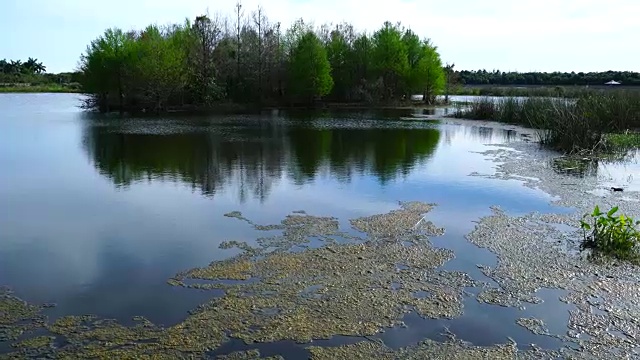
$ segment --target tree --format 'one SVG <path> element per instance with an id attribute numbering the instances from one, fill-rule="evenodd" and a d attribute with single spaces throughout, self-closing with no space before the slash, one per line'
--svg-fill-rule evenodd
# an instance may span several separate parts
<path id="1" fill-rule="evenodd" d="M 350 63 L 352 50 L 348 37 L 348 32 L 353 30 L 345 24 L 343 27 L 337 26 L 334 30 L 330 32 L 328 41 L 326 45 L 327 56 L 331 66 L 332 72 L 331 74 L 334 81 L 334 87 L 332 93 L 332 99 L 338 101 L 343 101 L 350 100 L 353 89 L 354 81 L 353 64 Z"/>
<path id="2" fill-rule="evenodd" d="M 402 92 L 402 82 L 406 77 L 406 73 L 409 68 L 406 45 L 402 42 L 402 32 L 399 24 L 393 25 L 389 22 L 385 22 L 382 28 L 375 32 L 373 36 L 373 63 L 377 76 L 381 77 L 383 81 L 385 89 L 383 96 L 384 100 L 391 99 L 398 95 Z"/>
<path id="3" fill-rule="evenodd" d="M 445 103 L 449 103 L 449 101 L 450 85 L 456 80 L 454 79 L 455 75 L 454 70 L 455 64 L 448 64 L 444 67 L 446 79 L 445 80 L 446 85 L 445 94 Z"/>
<path id="4" fill-rule="evenodd" d="M 312 32 L 308 30 L 299 40 L 293 49 L 290 62 L 290 94 L 297 99 L 301 99 L 309 104 L 313 103 L 316 98 L 324 96 L 330 93 L 334 84 L 331 75 L 331 69 L 330 64 L 327 58 L 327 54 L 318 37 Z"/>
<path id="5" fill-rule="evenodd" d="M 135 58 L 133 38 L 132 34 L 125 34 L 121 29 L 108 29 L 102 36 L 92 42 L 81 59 L 81 69 L 85 75 L 83 83 L 84 90 L 98 96 L 89 100 L 89 106 L 94 105 L 108 112 L 111 99 L 116 96 L 120 111 L 124 110 L 124 99 L 126 84 L 127 72 L 133 68 Z"/>
<path id="6" fill-rule="evenodd" d="M 418 36 L 418 35 L 409 29 L 407 29 L 402 37 L 402 41 L 406 50 L 408 67 L 405 73 L 405 95 L 409 96 L 423 91 L 423 85 L 419 76 L 419 67 L 421 59 L 424 57 L 425 53 L 423 47 L 423 43 Z"/>
<path id="7" fill-rule="evenodd" d="M 424 40 L 422 46 L 422 54 L 415 71 L 414 76 L 416 77 L 416 81 L 423 90 L 423 98 L 425 103 L 429 104 L 433 103 L 438 92 L 443 89 L 445 82 L 445 76 L 440 57 L 435 46 L 431 44 L 429 40 Z"/>
<path id="8" fill-rule="evenodd" d="M 281 32 L 280 23 L 271 24 L 261 8 L 245 17 L 242 6 L 238 1 L 232 18 L 199 16 L 192 22 L 163 27 L 151 26 L 142 31 L 125 32 L 113 28 L 91 43 L 80 62 L 82 90 L 90 96 L 87 106 L 105 111 L 115 109 L 136 111 L 161 110 L 174 106 L 211 107 L 221 100 L 257 105 L 266 103 L 275 104 L 288 100 L 309 103 L 320 97 L 327 97 L 333 101 L 355 101 L 374 102 L 398 99 L 402 96 L 423 93 L 427 102 L 432 101 L 445 83 L 437 49 L 409 29 L 387 22 L 372 35 L 356 32 L 350 24 L 327 25 L 317 28 L 301 19 L 295 21 L 287 31 Z M 0 63 L 4 80 L 34 78 L 41 70 L 36 59 L 29 59 L 26 64 L 11 62 Z M 508 81 L 509 74 L 480 72 L 478 76 L 492 80 Z"/>
<path id="9" fill-rule="evenodd" d="M 222 36 L 219 19 L 216 17 L 212 19 L 205 15 L 197 17 L 191 29 L 191 33 L 185 32 L 183 35 L 187 42 L 192 41 L 189 59 L 190 64 L 193 68 L 190 77 L 191 81 L 190 90 L 195 102 L 202 104 L 210 104 L 219 97 L 220 90 L 216 82 L 216 76 L 214 64 L 214 52 L 221 40 Z"/>

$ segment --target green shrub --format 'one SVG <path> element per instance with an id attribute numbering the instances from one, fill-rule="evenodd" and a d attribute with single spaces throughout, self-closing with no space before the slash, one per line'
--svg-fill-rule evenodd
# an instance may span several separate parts
<path id="1" fill-rule="evenodd" d="M 632 218 L 621 214 L 616 216 L 619 207 L 614 207 L 606 213 L 601 212 L 597 205 L 591 214 L 585 214 L 580 223 L 581 228 L 584 234 L 583 242 L 580 250 L 591 249 L 594 255 L 602 255 L 611 256 L 623 260 L 631 260 L 637 262 L 639 258 L 637 245 L 640 241 L 640 233 L 636 227 L 640 225 L 640 221 L 636 221 Z M 590 222 L 584 221 L 590 218 Z"/>

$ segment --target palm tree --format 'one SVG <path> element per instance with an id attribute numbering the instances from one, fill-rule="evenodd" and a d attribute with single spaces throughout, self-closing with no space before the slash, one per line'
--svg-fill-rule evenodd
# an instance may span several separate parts
<path id="1" fill-rule="evenodd" d="M 13 61 L 15 60 L 11 60 L 9 64 L 9 68 L 8 73 L 20 73 L 23 67 L 23 65 L 21 61 L 19 60 Z"/>
<path id="2" fill-rule="evenodd" d="M 38 64 L 37 62 L 34 69 L 35 73 L 39 74 L 47 72 L 46 71 L 46 66 L 44 66 L 42 62 L 39 62 Z"/>
<path id="3" fill-rule="evenodd" d="M 7 59 L 3 59 L 1 60 L 0 61 L 0 72 L 3 73 L 8 73 L 9 68 L 8 70 L 9 63 L 5 60 Z"/>

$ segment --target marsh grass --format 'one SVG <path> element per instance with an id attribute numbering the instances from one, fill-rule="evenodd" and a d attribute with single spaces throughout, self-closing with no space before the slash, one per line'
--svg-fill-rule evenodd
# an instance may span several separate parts
<path id="1" fill-rule="evenodd" d="M 635 148 L 640 148 L 640 133 L 627 131 L 624 133 L 608 134 L 605 139 L 606 143 L 612 148 L 624 149 Z"/>
<path id="2" fill-rule="evenodd" d="M 632 218 L 624 215 L 616 215 L 619 209 L 615 207 L 604 213 L 596 206 L 592 213 L 584 215 L 583 219 L 580 224 L 584 237 L 581 245 L 581 249 L 591 249 L 594 256 L 608 256 L 616 258 L 620 260 L 631 261 L 635 263 L 640 263 L 640 254 L 638 247 L 640 240 L 640 232 L 637 228 L 640 223 Z"/>
<path id="3" fill-rule="evenodd" d="M 599 92 L 618 92 L 622 91 L 633 92 L 640 92 L 640 87 L 632 88 L 626 88 L 623 90 L 612 88 L 608 88 L 601 86 L 590 87 L 580 86 L 512 86 L 505 85 L 501 86 L 497 85 L 492 86 L 488 85 L 486 86 L 460 86 L 452 88 L 450 95 L 481 96 L 514 97 L 553 97 L 578 98 L 587 94 L 591 94 Z"/>
<path id="4" fill-rule="evenodd" d="M 638 136 L 632 129 L 640 128 L 640 93 L 636 92 L 611 92 L 589 93 L 577 99 L 542 97 L 519 98 L 511 97 L 496 99 L 484 97 L 465 107 L 458 107 L 454 117 L 484 120 L 491 120 L 531 127 L 538 130 L 538 140 L 545 145 L 570 154 L 591 153 L 602 150 L 617 150 L 637 147 L 640 143 Z M 610 136 L 611 133 L 619 135 Z"/>

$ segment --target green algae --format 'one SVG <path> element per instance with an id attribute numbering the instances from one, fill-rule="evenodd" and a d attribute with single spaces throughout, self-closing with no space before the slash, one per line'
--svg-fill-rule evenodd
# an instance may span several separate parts
<path id="1" fill-rule="evenodd" d="M 390 238 L 395 238 L 415 234 L 416 230 L 420 229 L 424 230 L 427 234 L 433 236 L 444 234 L 444 229 L 437 228 L 429 221 L 423 221 L 423 215 L 432 210 L 435 204 L 430 204 L 419 202 L 400 202 L 401 209 L 394 210 L 386 214 L 381 214 L 355 219 L 350 221 L 351 225 L 356 229 L 367 234 L 371 239 Z"/>
<path id="2" fill-rule="evenodd" d="M 199 358 L 233 338 L 241 339 L 246 343 L 262 343 L 289 340 L 304 343 L 317 339 L 327 339 L 337 335 L 363 336 L 376 334 L 386 328 L 402 325 L 403 315 L 413 311 L 428 318 L 452 318 L 462 314 L 463 287 L 475 285 L 474 281 L 464 273 L 444 271 L 437 269 L 453 257 L 453 251 L 432 248 L 422 229 L 434 234 L 443 232 L 422 217 L 432 208 L 431 204 L 403 203 L 401 209 L 394 212 L 353 220 L 353 226 L 369 235 L 368 241 L 347 236 L 344 244 L 335 243 L 335 238 L 343 235 L 335 218 L 310 216 L 303 212 L 288 216 L 278 225 L 254 225 L 259 230 L 282 229 L 282 234 L 259 239 L 257 248 L 253 248 L 244 243 L 231 241 L 223 244 L 223 248 L 238 248 L 244 251 L 235 257 L 178 274 L 168 280 L 169 285 L 207 289 L 224 289 L 224 295 L 199 306 L 182 323 L 166 328 L 160 327 L 143 318 L 135 318 L 135 326 L 124 326 L 112 320 L 99 319 L 93 316 L 68 316 L 58 319 L 46 327 L 49 332 L 64 339 L 65 345 L 54 350 L 58 358 L 150 358 Z M 311 237 L 322 240 L 326 246 L 295 252 L 285 250 L 308 243 Z M 259 358 L 259 352 L 250 351 L 231 354 L 226 358 Z M 226 215 L 252 223 L 237 212 Z M 47 345 L 41 347 L 41 355 L 52 349 Z M 34 341 L 43 345 L 46 337 Z"/>
<path id="3" fill-rule="evenodd" d="M 284 358 L 280 356 L 261 357 L 259 350 L 255 350 L 242 351 L 234 352 L 230 354 L 226 355 L 219 355 L 216 359 L 225 360 L 284 360 Z"/>
<path id="4" fill-rule="evenodd" d="M 250 256 L 257 256 L 267 254 L 271 252 L 283 252 L 291 250 L 294 246 L 306 246 L 311 242 L 311 238 L 321 242 L 325 245 L 336 244 L 336 237 L 344 239 L 348 241 L 361 240 L 347 233 L 339 231 L 339 223 L 337 218 L 308 215 L 306 212 L 298 211 L 286 216 L 279 224 L 260 225 L 246 218 L 239 211 L 235 211 L 224 215 L 226 216 L 239 219 L 248 223 L 256 230 L 261 231 L 267 231 L 282 230 L 281 234 L 277 235 L 261 237 L 256 240 L 257 246 L 253 247 L 245 242 L 231 241 L 223 242 L 219 247 L 222 249 L 229 249 L 236 248 L 242 250 L 245 255 Z"/>
<path id="5" fill-rule="evenodd" d="M 275 253 L 254 261 L 249 276 L 262 279 L 258 283 L 225 285 L 226 296 L 212 301 L 203 311 L 195 316 L 208 316 L 210 321 L 224 320 L 232 336 L 248 342 L 269 342 L 288 339 L 301 342 L 338 335 L 373 335 L 383 328 L 400 325 L 403 315 L 412 309 L 426 317 L 455 317 L 461 315 L 462 299 L 462 286 L 472 281 L 462 273 L 442 275 L 434 269 L 451 258 L 453 254 L 447 250 L 434 249 L 424 243 L 407 246 L 397 243 L 365 243 L 319 248 L 297 253 Z M 215 263 L 216 272 L 221 271 L 227 263 L 232 274 L 236 266 L 234 259 Z M 197 277 L 207 269 L 195 269 L 185 274 L 186 278 Z M 417 298 L 412 295 L 418 291 L 430 292 L 430 297 Z M 398 272 L 396 265 L 399 261 L 408 267 Z M 315 287 L 314 296 L 309 296 L 309 287 Z M 394 289 L 393 284 L 401 284 L 401 289 Z M 229 277 L 223 270 L 223 277 Z"/>
<path id="6" fill-rule="evenodd" d="M 343 359 L 366 360 L 370 359 L 389 360 L 394 358 L 392 350 L 387 347 L 383 344 L 379 342 L 365 341 L 353 344 L 335 347 L 321 347 L 313 346 L 308 348 L 311 354 L 311 360 L 330 360 Z"/>
<path id="7" fill-rule="evenodd" d="M 500 286 L 505 297 L 513 299 L 522 299 L 534 296 L 536 290 L 543 287 L 568 290 L 568 295 L 560 300 L 574 307 L 569 312 L 568 333 L 555 335 L 566 343 L 575 343 L 580 349 L 579 353 L 570 347 L 561 348 L 560 352 L 564 358 L 591 358 L 596 359 L 628 356 L 634 353 L 640 334 L 640 280 L 637 267 L 629 264 L 594 264 L 577 251 L 570 249 L 579 247 L 579 241 L 568 243 L 572 237 L 579 238 L 579 234 L 559 230 L 557 225 L 575 224 L 575 219 L 568 216 L 530 214 L 519 217 L 510 217 L 494 208 L 494 215 L 483 219 L 468 237 L 472 243 L 485 247 L 497 254 L 499 261 L 496 268 L 483 267 L 483 272 L 495 280 Z M 537 333 L 549 334 L 532 322 L 518 323 Z M 517 306 L 519 302 L 510 302 L 506 306 Z"/>
<path id="8" fill-rule="evenodd" d="M 515 359 L 518 354 L 518 350 L 515 344 L 498 345 L 490 347 L 480 347 L 472 346 L 456 340 L 442 343 L 429 340 L 425 340 L 417 345 L 404 348 L 397 350 L 390 349 L 380 342 L 364 342 L 336 347 L 309 347 L 312 360 L 363 359 L 378 359 L 382 360 L 403 359 L 413 360 L 432 359 L 462 360 L 473 359 L 495 359 L 499 360 L 504 359 Z"/>
<path id="9" fill-rule="evenodd" d="M 521 318 L 515 321 L 517 324 L 527 329 L 533 333 L 537 335 L 545 335 L 549 334 L 549 331 L 542 320 L 534 318 Z"/>
<path id="10" fill-rule="evenodd" d="M 506 307 L 522 307 L 524 303 L 537 304 L 542 303 L 542 299 L 530 295 L 516 294 L 501 290 L 502 289 L 491 288 L 483 291 L 478 294 L 477 299 L 479 302 Z"/>
<path id="11" fill-rule="evenodd" d="M 324 247 L 294 253 L 281 251 L 265 252 L 266 248 L 285 249 L 307 243 L 310 237 L 325 239 L 343 236 L 336 219 L 331 217 L 318 217 L 300 213 L 287 216 L 281 223 L 283 234 L 259 239 L 260 248 L 253 248 L 231 259 L 214 262 L 206 267 L 193 269 L 177 275 L 171 282 L 183 285 L 185 279 L 208 281 L 230 279 L 237 280 L 260 279 L 250 283 L 191 283 L 187 286 L 202 289 L 225 289 L 225 295 L 200 307 L 185 323 L 206 324 L 208 333 L 225 334 L 249 343 L 288 340 L 303 342 L 340 335 L 362 336 L 375 334 L 385 328 L 401 325 L 403 316 L 411 310 L 430 318 L 454 318 L 462 313 L 462 288 L 474 283 L 466 274 L 435 270 L 453 257 L 452 251 L 432 248 L 424 235 L 415 234 L 417 221 L 430 233 L 443 233 L 422 217 L 433 208 L 433 204 L 414 203 L 401 203 L 401 209 L 389 213 L 352 220 L 352 226 L 370 235 L 369 242 L 337 244 L 327 240 Z M 235 242 L 224 243 L 225 248 L 235 247 L 247 249 L 247 244 Z M 378 241 L 382 236 L 402 241 L 390 242 Z M 239 213 L 231 213 L 226 216 L 241 218 L 252 224 Z M 427 297 L 414 297 L 415 292 L 429 293 Z M 259 226 L 258 231 L 276 226 Z M 214 327 L 224 322 L 224 328 Z"/>
<path id="12" fill-rule="evenodd" d="M 247 280 L 251 277 L 250 273 L 253 266 L 252 262 L 248 259 L 244 258 L 237 258 L 230 261 L 212 263 L 208 267 L 193 269 L 188 274 L 189 277 L 195 279 L 209 279 L 232 280 Z"/>
<path id="13" fill-rule="evenodd" d="M 11 341 L 16 339 L 23 334 L 43 326 L 46 318 L 41 313 L 42 307 L 29 304 L 13 295 L 8 289 L 0 288 L 0 341 Z"/>

